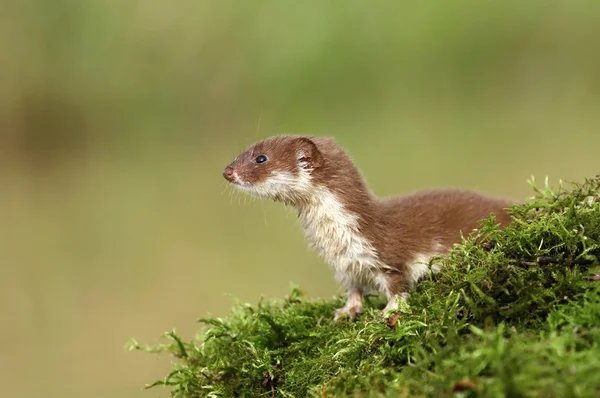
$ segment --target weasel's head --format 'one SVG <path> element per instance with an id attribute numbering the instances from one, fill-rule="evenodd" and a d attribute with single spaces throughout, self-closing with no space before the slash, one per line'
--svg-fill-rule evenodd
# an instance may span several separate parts
<path id="1" fill-rule="evenodd" d="M 314 172 L 322 166 L 324 161 L 323 155 L 311 137 L 286 135 L 268 138 L 252 145 L 235 158 L 231 164 L 226 167 L 223 173 L 224 178 L 237 188 L 253 195 L 284 202 L 290 204 L 296 204 L 309 196 L 313 187 L 312 177 Z"/>

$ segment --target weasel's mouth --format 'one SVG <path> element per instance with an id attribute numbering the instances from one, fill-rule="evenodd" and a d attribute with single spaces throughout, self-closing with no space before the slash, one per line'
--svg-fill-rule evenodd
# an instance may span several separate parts
<path id="1" fill-rule="evenodd" d="M 235 173 L 229 182 L 234 185 L 239 186 L 243 186 L 247 184 L 236 174 Z"/>
<path id="2" fill-rule="evenodd" d="M 251 185 L 242 180 L 237 173 L 234 173 L 231 178 L 227 179 L 229 183 L 233 185 L 237 188 L 249 188 Z"/>
<path id="3" fill-rule="evenodd" d="M 271 197 L 271 193 L 269 191 L 268 187 L 264 186 L 264 184 L 258 183 L 253 183 L 242 180 L 239 176 L 235 176 L 237 177 L 231 179 L 230 184 L 236 189 L 244 193 L 260 197 Z"/>
<path id="4" fill-rule="evenodd" d="M 263 191 L 258 187 L 252 184 L 245 183 L 244 181 L 234 181 L 236 182 L 231 182 L 234 187 L 234 188 L 241 192 L 254 196 L 263 197 L 267 197 Z"/>

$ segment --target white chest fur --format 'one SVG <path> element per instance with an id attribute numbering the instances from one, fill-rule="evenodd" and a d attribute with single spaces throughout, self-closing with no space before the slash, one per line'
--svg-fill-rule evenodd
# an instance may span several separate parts
<path id="1" fill-rule="evenodd" d="M 347 285 L 351 283 L 356 284 L 365 288 L 376 289 L 378 284 L 376 276 L 383 265 L 379 262 L 376 251 L 370 243 L 359 231 L 358 216 L 346 210 L 341 202 L 328 190 L 323 188 L 315 192 L 309 205 L 305 206 L 299 210 L 299 217 L 310 245 L 317 250 L 334 270 L 339 281 Z"/>

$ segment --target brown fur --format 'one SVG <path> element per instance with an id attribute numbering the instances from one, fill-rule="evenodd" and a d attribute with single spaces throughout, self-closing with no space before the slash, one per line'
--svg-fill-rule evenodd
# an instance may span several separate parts
<path id="1" fill-rule="evenodd" d="M 241 179 L 250 184 L 266 181 L 273 171 L 282 171 L 298 177 L 301 168 L 309 169 L 311 178 L 310 183 L 328 189 L 343 205 L 345 210 L 358 216 L 359 231 L 374 247 L 381 262 L 390 267 L 384 271 L 388 282 L 388 288 L 394 295 L 400 295 L 408 290 L 407 276 L 415 256 L 425 253 L 445 252 L 454 244 L 460 242 L 461 234 L 466 235 L 480 226 L 477 222 L 495 213 L 497 222 L 504 226 L 512 221 L 505 209 L 514 203 L 505 199 L 487 196 L 473 191 L 448 188 L 427 190 L 390 198 L 377 198 L 368 188 L 358 169 L 344 150 L 331 138 L 283 135 L 269 138 L 255 144 L 242 153 L 228 166 L 228 170 L 234 170 Z M 302 193 L 289 196 L 271 198 L 294 206 L 301 211 L 309 202 L 309 198 Z M 253 160 L 260 155 L 266 155 L 270 161 L 257 165 Z M 304 154 L 303 159 L 296 159 L 299 151 Z"/>

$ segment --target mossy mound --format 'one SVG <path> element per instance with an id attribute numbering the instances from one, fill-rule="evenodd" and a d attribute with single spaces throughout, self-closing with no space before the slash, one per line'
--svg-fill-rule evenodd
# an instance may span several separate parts
<path id="1" fill-rule="evenodd" d="M 366 311 L 354 322 L 333 322 L 333 311 L 344 303 L 342 296 L 331 301 L 306 299 L 299 289 L 293 289 L 288 298 L 260 302 L 255 306 L 238 304 L 227 319 L 211 318 L 200 320 L 207 325 L 192 342 L 185 342 L 173 332 L 167 333 L 167 343 L 154 347 L 141 347 L 133 341 L 131 348 L 172 353 L 178 358 L 168 376 L 150 386 L 167 385 L 173 397 L 332 397 L 336 396 L 403 397 L 483 396 L 502 397 L 600 397 L 600 282 L 595 282 L 600 254 L 600 179 L 599 175 L 580 184 L 561 185 L 555 192 L 547 185 L 539 190 L 532 181 L 535 197 L 511 209 L 516 222 L 504 230 L 499 230 L 490 217 L 479 231 L 466 239 L 447 256 L 440 258 L 444 270 L 419 283 L 408 303 L 387 320 L 379 312 L 385 303 L 382 297 L 366 297 Z"/>

